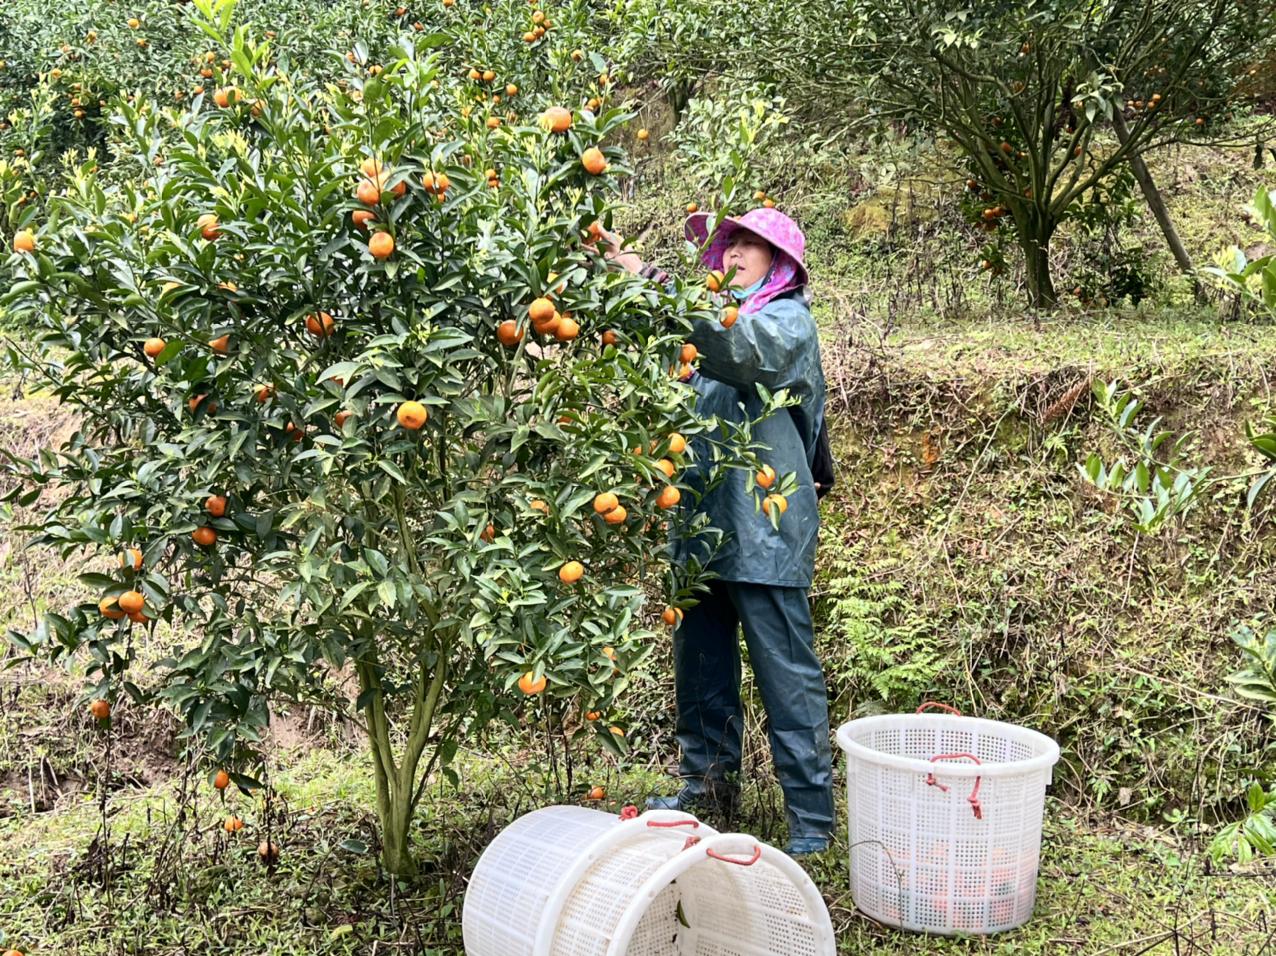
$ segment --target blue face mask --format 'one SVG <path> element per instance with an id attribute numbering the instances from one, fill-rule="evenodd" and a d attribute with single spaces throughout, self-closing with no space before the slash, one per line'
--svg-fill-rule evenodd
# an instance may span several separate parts
<path id="1" fill-rule="evenodd" d="M 772 271 L 770 268 L 765 275 L 747 288 L 743 289 L 738 289 L 732 288 L 731 292 L 734 297 L 742 301 L 760 290 L 767 282 L 771 277 Z"/>

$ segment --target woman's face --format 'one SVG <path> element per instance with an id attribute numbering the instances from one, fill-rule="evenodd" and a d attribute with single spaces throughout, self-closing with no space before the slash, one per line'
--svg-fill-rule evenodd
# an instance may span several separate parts
<path id="1" fill-rule="evenodd" d="M 736 270 L 732 282 L 733 287 L 747 288 L 765 276 L 770 268 L 773 260 L 773 249 L 767 241 L 744 229 L 737 229 L 731 238 L 723 256 L 723 270 L 729 273 L 732 268 Z"/>

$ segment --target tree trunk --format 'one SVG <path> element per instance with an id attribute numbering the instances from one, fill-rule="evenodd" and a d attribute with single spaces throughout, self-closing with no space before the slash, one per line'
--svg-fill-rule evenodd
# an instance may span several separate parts
<path id="1" fill-rule="evenodd" d="M 1034 308 L 1050 310 L 1057 306 L 1057 298 L 1052 279 L 1049 260 L 1049 245 L 1054 227 L 1051 222 L 1039 221 L 1024 225 L 1019 234 L 1020 243 L 1024 256 L 1025 274 L 1031 304 Z"/>
<path id="2" fill-rule="evenodd" d="M 1204 292 L 1191 259 L 1175 229 L 1161 196 L 1140 153 L 1136 151 L 1130 154 L 1129 163 L 1149 208 L 1157 222 L 1181 272 L 1191 278 L 1195 297 L 1198 302 L 1204 302 Z M 1123 145 L 1128 141 L 1129 133 L 1124 119 L 1119 110 L 1114 110 L 1112 115 L 1114 128 L 1119 142 Z"/>
<path id="3" fill-rule="evenodd" d="M 392 755 L 383 752 L 383 741 L 376 732 L 369 732 L 369 738 L 376 788 L 377 811 L 382 844 L 381 859 L 386 872 L 401 877 L 410 877 L 416 873 L 416 864 L 411 854 L 408 836 L 412 814 L 410 792 L 405 794 L 398 785 L 398 774 L 392 775 L 387 769 L 388 764 L 392 769 Z M 371 705 L 368 709 L 369 719 L 374 719 Z"/>

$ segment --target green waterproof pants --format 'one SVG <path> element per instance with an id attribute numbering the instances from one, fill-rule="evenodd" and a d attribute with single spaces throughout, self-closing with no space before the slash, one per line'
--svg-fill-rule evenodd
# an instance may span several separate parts
<path id="1" fill-rule="evenodd" d="M 680 770 L 690 793 L 717 788 L 726 775 L 740 772 L 743 712 L 740 697 L 741 663 L 737 627 L 741 625 L 767 718 L 769 738 L 777 776 L 783 790 L 791 839 L 831 837 L 835 826 L 827 694 L 821 665 L 814 651 L 811 614 L 806 589 L 715 580 L 696 606 L 688 609 L 673 636 L 677 711 L 677 736 L 682 752 Z"/>

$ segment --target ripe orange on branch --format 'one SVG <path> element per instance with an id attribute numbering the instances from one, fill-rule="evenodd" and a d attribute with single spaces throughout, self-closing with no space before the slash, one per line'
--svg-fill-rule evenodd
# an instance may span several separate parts
<path id="1" fill-rule="evenodd" d="M 378 260 L 382 260 L 387 259 L 393 252 L 395 247 L 394 238 L 388 233 L 384 232 L 380 232 L 373 235 L 369 241 L 368 247 L 371 255 Z"/>
<path id="2" fill-rule="evenodd" d="M 209 495 L 205 502 L 205 510 L 213 517 L 221 518 L 225 515 L 228 501 L 224 495 Z"/>
<path id="3" fill-rule="evenodd" d="M 92 717 L 100 721 L 108 719 L 112 710 L 108 701 L 99 698 L 92 701 L 89 707 L 89 711 Z"/>
<path id="4" fill-rule="evenodd" d="M 330 314 L 324 311 L 308 314 L 305 320 L 307 330 L 311 335 L 322 338 L 328 336 L 333 332 L 335 325 L 333 318 Z"/>
<path id="5" fill-rule="evenodd" d="M 205 547 L 209 547 L 215 544 L 217 540 L 217 532 L 213 528 L 205 526 L 198 528 L 192 533 L 192 537 L 196 544 Z"/>
<path id="6" fill-rule="evenodd" d="M 396 413 L 396 417 L 400 425 L 406 429 L 414 431 L 420 429 L 428 419 L 428 412 L 424 405 L 415 401 L 409 401 L 401 404 Z"/>
<path id="7" fill-rule="evenodd" d="M 225 790 L 231 782 L 229 774 L 224 770 L 218 770 L 214 777 L 213 786 L 218 790 Z"/>
<path id="8" fill-rule="evenodd" d="M 552 133 L 565 133 L 572 125 L 572 115 L 570 111 L 560 106 L 554 106 L 547 109 L 541 114 L 540 123 L 543 128 Z"/>
<path id="9" fill-rule="evenodd" d="M 571 584 L 580 580 L 584 573 L 584 566 L 578 561 L 573 560 L 567 562 L 561 566 L 558 575 L 561 581 L 566 584 Z"/>
<path id="10" fill-rule="evenodd" d="M 518 682 L 519 689 L 526 695 L 532 696 L 542 693 L 547 685 L 547 679 L 543 674 L 540 678 L 535 678 L 533 672 L 529 671 L 522 675 Z"/>
<path id="11" fill-rule="evenodd" d="M 600 175 L 608 169 L 609 165 L 601 150 L 597 147 L 589 147 L 581 156 L 581 162 L 584 169 L 592 175 Z"/>
<path id="12" fill-rule="evenodd" d="M 166 343 L 164 339 L 156 337 L 146 339 L 143 348 L 144 354 L 151 358 L 154 358 L 164 351 L 165 346 L 166 348 Z"/>
<path id="13" fill-rule="evenodd" d="M 119 597 L 118 602 L 120 609 L 129 614 L 134 614 L 139 612 L 143 609 L 145 602 L 144 596 L 140 592 L 133 590 L 126 592 Z"/>

